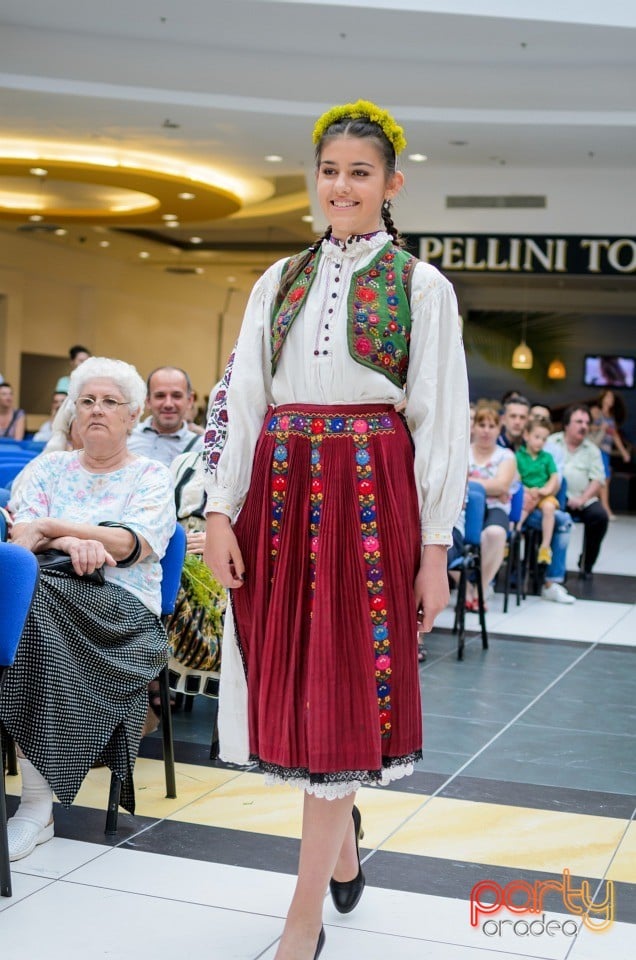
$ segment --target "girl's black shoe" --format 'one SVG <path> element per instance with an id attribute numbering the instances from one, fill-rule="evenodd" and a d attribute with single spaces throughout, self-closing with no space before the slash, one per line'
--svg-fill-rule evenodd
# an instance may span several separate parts
<path id="1" fill-rule="evenodd" d="M 340 882 L 333 879 L 330 880 L 330 891 L 334 905 L 338 912 L 345 914 L 351 912 L 358 904 L 365 886 L 365 878 L 360 865 L 359 848 L 359 839 L 363 839 L 364 833 L 361 823 L 361 813 L 354 804 L 352 812 L 359 869 L 356 877 L 350 881 Z"/>

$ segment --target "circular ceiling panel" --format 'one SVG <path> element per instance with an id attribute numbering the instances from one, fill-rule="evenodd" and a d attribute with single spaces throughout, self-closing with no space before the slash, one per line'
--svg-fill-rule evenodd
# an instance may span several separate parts
<path id="1" fill-rule="evenodd" d="M 0 159 L 0 218 L 14 221 L 24 220 L 34 215 L 60 223 L 84 223 L 113 225 L 152 224 L 164 223 L 166 213 L 184 223 L 219 219 L 231 215 L 241 208 L 241 199 L 226 188 L 165 172 L 118 165 L 105 165 L 57 160 L 39 156 L 36 168 L 34 159 Z M 45 172 L 37 175 L 30 173 L 34 168 Z"/>

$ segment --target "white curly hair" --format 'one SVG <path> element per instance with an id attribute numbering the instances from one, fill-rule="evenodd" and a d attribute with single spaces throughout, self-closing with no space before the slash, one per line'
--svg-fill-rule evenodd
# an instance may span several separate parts
<path id="1" fill-rule="evenodd" d="M 146 384 L 133 365 L 120 360 L 102 357 L 90 357 L 71 373 L 69 386 L 68 399 L 74 404 L 78 397 L 82 395 L 86 383 L 97 378 L 106 378 L 112 380 L 117 386 L 131 407 L 131 414 L 138 416 L 143 411 L 146 397 Z"/>

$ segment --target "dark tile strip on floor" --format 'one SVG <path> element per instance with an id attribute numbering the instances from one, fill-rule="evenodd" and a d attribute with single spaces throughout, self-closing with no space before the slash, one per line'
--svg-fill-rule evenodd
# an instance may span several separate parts
<path id="1" fill-rule="evenodd" d="M 150 818 L 121 814 L 118 834 L 115 840 L 104 836 L 105 813 L 90 808 L 74 807 L 69 811 L 55 806 L 56 836 L 109 846 L 118 845 L 125 849 L 293 875 L 297 870 L 298 843 L 295 839 L 172 821 L 157 821 Z M 503 887 L 511 881 L 523 880 L 530 884 L 547 880 L 562 881 L 562 875 L 429 857 L 379 851 L 369 858 L 363 868 L 370 886 L 469 901 L 471 888 L 481 880 L 491 880 Z M 636 924 L 636 884 L 615 883 L 616 921 Z M 546 911 L 564 912 L 561 894 L 554 892 L 545 896 Z M 598 879 L 574 876 L 571 883 L 579 887 L 582 879 L 588 879 L 592 892 L 597 888 Z M 15 798 L 9 797 L 10 814 L 16 808 Z M 370 852 L 361 846 L 362 858 Z"/>

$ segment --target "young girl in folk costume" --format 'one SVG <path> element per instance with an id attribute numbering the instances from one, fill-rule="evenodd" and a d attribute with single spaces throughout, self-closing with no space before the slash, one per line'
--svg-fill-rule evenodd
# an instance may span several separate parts
<path id="1" fill-rule="evenodd" d="M 315 126 L 317 194 L 329 227 L 323 237 L 303 253 L 269 268 L 252 291 L 237 345 L 216 398 L 206 433 L 208 480 L 206 560 L 221 583 L 232 590 L 232 607 L 226 618 L 220 712 L 221 757 L 236 762 L 256 761 L 271 782 L 289 782 L 305 790 L 298 882 L 275 960 L 310 960 L 323 950 L 322 905 L 327 884 L 339 912 L 350 912 L 365 887 L 357 851 L 361 817 L 353 802 L 359 787 L 380 784 L 408 775 L 421 755 L 421 713 L 417 650 L 417 614 L 425 632 L 448 601 L 446 552 L 464 493 L 469 428 L 466 373 L 454 292 L 440 272 L 403 251 L 389 211 L 404 182 L 395 160 L 406 141 L 391 115 L 370 103 L 360 101 L 331 109 Z M 406 397 L 406 425 L 394 407 Z"/>

